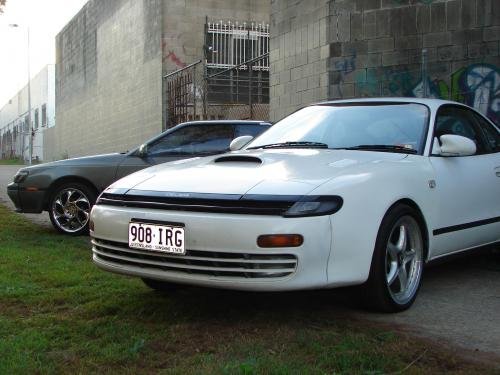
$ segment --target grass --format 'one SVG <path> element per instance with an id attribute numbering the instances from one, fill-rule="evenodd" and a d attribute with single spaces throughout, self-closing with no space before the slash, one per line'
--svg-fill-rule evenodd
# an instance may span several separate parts
<path id="1" fill-rule="evenodd" d="M 0 165 L 24 165 L 24 160 L 19 158 L 7 159 L 1 159 L 0 157 Z"/>
<path id="2" fill-rule="evenodd" d="M 471 363 L 430 343 L 416 339 L 399 332 L 349 319 L 328 292 L 277 294 L 258 294 L 187 288 L 168 294 L 150 291 L 140 280 L 115 275 L 101 271 L 92 264 L 88 237 L 63 237 L 50 230 L 38 227 L 0 205 L 0 374 L 98 373 L 229 374 L 318 374 L 332 373 L 377 374 L 402 371 L 412 374 L 423 374 L 439 372 L 466 373 L 488 373 L 494 370 Z"/>

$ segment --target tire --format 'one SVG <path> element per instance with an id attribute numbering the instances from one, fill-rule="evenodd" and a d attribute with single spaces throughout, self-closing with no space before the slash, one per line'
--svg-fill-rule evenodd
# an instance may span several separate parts
<path id="1" fill-rule="evenodd" d="M 177 284 L 158 280 L 154 279 L 144 278 L 142 278 L 143 283 L 152 289 L 163 292 L 172 291 L 176 290 L 182 287 L 180 284 Z"/>
<path id="2" fill-rule="evenodd" d="M 67 183 L 57 187 L 52 194 L 49 203 L 48 208 L 50 219 L 53 225 L 60 233 L 76 236 L 84 234 L 88 234 L 89 228 L 90 211 L 96 200 L 96 194 L 93 189 L 86 185 L 81 183 L 71 182 L 73 183 Z"/>
<path id="3" fill-rule="evenodd" d="M 398 312 L 406 310 L 414 303 L 420 287 L 423 271 L 425 244 L 420 216 L 414 209 L 406 205 L 401 204 L 390 209 L 383 219 L 377 236 L 369 278 L 365 285 L 366 299 L 371 309 L 386 312 Z"/>

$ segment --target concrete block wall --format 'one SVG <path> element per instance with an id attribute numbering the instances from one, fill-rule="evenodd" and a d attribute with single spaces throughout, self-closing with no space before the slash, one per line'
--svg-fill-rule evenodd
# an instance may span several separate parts
<path id="1" fill-rule="evenodd" d="M 329 5 L 327 0 L 271 0 L 271 21 L 270 62 L 271 66 L 270 81 L 270 117 L 272 121 L 276 121 L 300 107 L 315 101 L 324 100 L 328 92 L 328 83 L 329 43 L 328 39 L 329 11 Z"/>
<path id="2" fill-rule="evenodd" d="M 271 27 L 271 119 L 276 120 L 301 106 L 320 100 L 343 98 L 385 96 L 422 96 L 424 86 L 428 87 L 429 96 L 460 101 L 476 107 L 495 121 L 499 122 L 500 110 L 500 60 L 499 56 L 500 28 L 500 2 L 495 0 L 294 0 L 276 0 L 272 2 Z M 422 70 L 422 52 L 426 49 L 426 69 Z"/>
<path id="3" fill-rule="evenodd" d="M 500 3 L 495 0 L 331 0 L 329 34 L 330 50 L 328 99 L 370 96 L 423 96 L 424 81 L 428 87 L 429 97 L 457 100 L 474 106 L 498 122 L 500 111 L 500 63 L 499 52 L 500 30 Z M 422 50 L 426 50 L 426 69 L 422 70 Z"/>
<path id="4" fill-rule="evenodd" d="M 132 0 L 118 0 L 112 1 L 90 0 L 59 34 L 56 39 L 56 127 L 46 137 L 46 160 L 50 160 L 106 152 L 124 151 L 136 146 L 162 130 L 161 85 L 162 64 L 161 47 L 161 0 L 136 1 Z"/>

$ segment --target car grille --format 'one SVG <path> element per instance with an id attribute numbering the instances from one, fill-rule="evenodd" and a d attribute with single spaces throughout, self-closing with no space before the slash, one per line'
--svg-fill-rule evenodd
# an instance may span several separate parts
<path id="1" fill-rule="evenodd" d="M 102 193 L 96 203 L 98 205 L 103 204 L 115 206 L 184 211 L 243 214 L 266 215 L 272 215 L 283 216 L 287 211 L 291 207 L 301 198 L 297 196 L 273 196 L 272 199 L 268 196 L 250 195 L 243 196 L 235 195 L 205 194 L 190 194 L 190 198 L 176 197 L 168 196 L 169 192 L 148 192 L 131 190 L 125 194 Z"/>
<path id="2" fill-rule="evenodd" d="M 286 277 L 294 273 L 297 266 L 297 257 L 292 254 L 264 254 L 234 253 L 211 251 L 187 250 L 185 255 L 171 255 L 129 248 L 127 243 L 107 241 L 95 238 L 92 241 L 94 254 L 97 258 L 106 262 L 121 265 L 126 265 L 168 272 L 211 276 L 223 279 L 269 279 Z"/>

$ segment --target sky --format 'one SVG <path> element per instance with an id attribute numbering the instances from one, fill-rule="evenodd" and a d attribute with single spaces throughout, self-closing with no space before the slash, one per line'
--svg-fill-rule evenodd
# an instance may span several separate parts
<path id="1" fill-rule="evenodd" d="M 55 37 L 88 0 L 7 0 L 4 13 L 0 15 L 0 109 L 21 89 L 27 84 L 28 72 L 27 28 L 29 27 L 30 41 L 30 72 L 32 78 L 47 65 L 55 63 Z M 17 28 L 9 27 L 10 24 L 19 24 Z"/>

